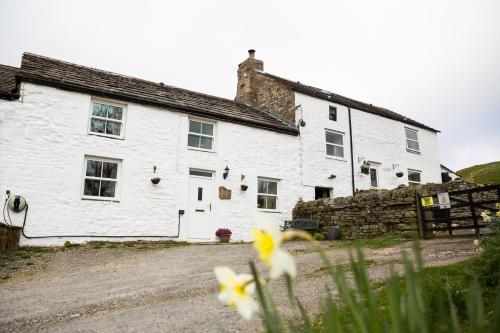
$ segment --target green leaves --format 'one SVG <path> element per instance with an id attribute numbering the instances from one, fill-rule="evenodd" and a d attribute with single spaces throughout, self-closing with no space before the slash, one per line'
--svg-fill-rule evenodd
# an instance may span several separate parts
<path id="1" fill-rule="evenodd" d="M 415 242 L 414 253 L 415 261 L 411 261 L 406 253 L 402 254 L 403 277 L 398 276 L 392 267 L 390 277 L 386 280 L 382 291 L 375 291 L 373 285 L 370 281 L 366 262 L 363 252 L 358 247 L 354 255 L 350 252 L 350 266 L 352 274 L 347 275 L 339 266 L 334 266 L 320 247 L 317 247 L 325 268 L 334 284 L 338 299 L 334 299 L 332 292 L 327 286 L 325 290 L 325 305 L 322 312 L 314 324 L 306 310 L 294 293 L 293 280 L 287 276 L 286 282 L 289 304 L 295 311 L 296 316 L 287 320 L 282 318 L 269 292 L 257 282 L 257 292 L 262 307 L 264 324 L 267 332 L 304 332 L 347 333 L 351 332 L 370 333 L 422 333 L 446 332 L 455 333 L 468 332 L 479 333 L 500 332 L 500 287 L 497 291 L 496 304 L 493 311 L 485 314 L 480 283 L 474 278 L 470 287 L 465 289 L 467 313 L 461 318 L 453 300 L 453 291 L 445 280 L 434 280 L 435 284 L 440 282 L 442 290 L 446 291 L 442 304 L 448 306 L 438 309 L 433 308 L 425 291 L 425 275 L 423 269 L 423 263 L 419 244 Z M 256 281 L 259 281 L 255 266 L 251 263 L 252 272 Z"/>

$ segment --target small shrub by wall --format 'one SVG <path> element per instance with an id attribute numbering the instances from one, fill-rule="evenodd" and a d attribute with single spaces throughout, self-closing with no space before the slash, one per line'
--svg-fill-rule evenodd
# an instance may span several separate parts
<path id="1" fill-rule="evenodd" d="M 360 191 L 354 196 L 323 199 L 307 202 L 299 201 L 293 211 L 293 218 L 302 218 L 319 220 L 321 227 L 335 225 L 340 227 L 343 238 L 368 238 L 389 233 L 410 237 L 418 235 L 418 224 L 416 198 L 418 193 L 427 195 L 442 191 L 455 191 L 482 186 L 477 184 L 462 180 L 457 180 L 442 184 L 425 184 L 416 188 L 412 187 L 402 186 L 392 190 L 376 190 Z"/>

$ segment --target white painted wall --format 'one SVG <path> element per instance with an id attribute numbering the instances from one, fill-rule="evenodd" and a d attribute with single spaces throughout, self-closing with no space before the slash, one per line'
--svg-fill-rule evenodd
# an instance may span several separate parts
<path id="1" fill-rule="evenodd" d="M 91 96 L 32 84 L 23 84 L 22 99 L 14 102 L 0 101 L 0 150 L 2 154 L 0 161 L 0 192 L 9 189 L 14 193 L 24 195 L 29 204 L 26 232 L 29 236 L 60 235 L 173 235 L 177 233 L 178 210 L 183 208 L 187 214 L 181 217 L 181 240 L 185 239 L 188 221 L 187 188 L 190 167 L 215 171 L 213 214 L 211 227 L 212 237 L 218 227 L 229 227 L 233 232 L 232 240 L 250 240 L 250 229 L 255 223 L 258 176 L 281 179 L 278 187 L 279 213 L 267 213 L 280 223 L 291 216 L 291 212 L 297 200 L 297 190 L 299 185 L 297 137 L 220 121 L 216 122 L 215 153 L 195 151 L 187 149 L 188 115 L 132 103 L 127 103 L 126 128 L 124 141 L 87 134 Z M 85 154 L 122 160 L 119 202 L 106 202 L 81 199 L 84 162 Z M 22 244 L 61 244 L 67 239 L 63 237 L 46 239 L 23 239 Z M 232 190 L 232 200 L 219 200 L 218 187 L 222 185 Z M 155 187 L 150 181 L 154 165 L 158 166 L 159 175 L 163 180 Z M 245 174 L 249 189 L 245 192 L 240 190 L 240 174 Z M 227 163 L 230 169 L 229 177 L 224 181 L 221 174 Z M 71 242 L 86 241 L 90 238 L 70 238 Z M 22 224 L 20 216 L 16 216 L 16 224 Z"/>
<path id="2" fill-rule="evenodd" d="M 296 93 L 296 104 L 303 107 L 297 110 L 297 120 L 301 115 L 306 122 L 300 137 L 219 121 L 215 123 L 215 153 L 191 150 L 187 148 L 188 116 L 177 112 L 127 102 L 124 140 L 89 135 L 87 131 L 92 96 L 31 84 L 23 84 L 21 101 L 0 101 L 0 192 L 10 189 L 12 193 L 24 195 L 30 205 L 25 232 L 29 236 L 60 235 L 64 237 L 43 239 L 22 239 L 22 244 L 61 245 L 64 241 L 81 242 L 99 238 L 65 238 L 64 235 L 126 236 L 137 235 L 163 236 L 177 234 L 178 210 L 183 209 L 186 213 L 181 219 L 180 240 L 186 240 L 189 220 L 188 194 L 189 168 L 214 171 L 211 238 L 219 227 L 229 227 L 233 232 L 232 241 L 250 241 L 250 230 L 259 215 L 271 216 L 278 224 L 289 218 L 298 199 L 314 200 L 314 186 L 334 187 L 334 196 L 352 195 L 348 116 L 347 108 L 337 104 L 338 121 L 329 121 L 329 102 Z M 422 182 L 441 182 L 436 133 L 418 128 L 422 154 L 412 154 L 405 150 L 405 124 L 352 109 L 354 144 L 355 183 L 358 189 L 369 189 L 369 177 L 360 173 L 358 156 L 380 163 L 380 187 L 385 188 L 396 187 L 401 181 L 407 183 L 407 168 L 422 170 Z M 81 199 L 85 155 L 122 159 L 119 202 L 86 200 Z M 278 194 L 279 202 L 278 212 L 266 213 L 257 211 L 257 177 L 279 178 Z M 336 159 L 325 156 L 325 128 L 344 133 L 345 159 Z M 232 190 L 232 200 L 220 200 L 217 193 L 220 185 Z M 154 164 L 158 167 L 158 173 L 162 180 L 158 186 L 151 185 Z M 402 179 L 396 178 L 392 164 L 398 164 L 405 175 Z M 240 190 L 240 177 L 245 174 L 249 190 L 245 192 Z M 16 225 L 21 225 L 23 214 L 12 214 Z M 224 181 L 222 174 L 226 164 L 230 167 L 229 177 Z M 327 178 L 332 174 L 337 175 L 334 180 Z M 138 237 L 116 239 L 130 240 Z"/>
<path id="3" fill-rule="evenodd" d="M 394 188 L 401 184 L 408 184 L 407 173 L 408 168 L 422 171 L 422 183 L 432 182 L 437 183 L 441 182 L 439 157 L 436 133 L 358 110 L 351 109 L 353 140 L 353 148 L 355 183 L 355 189 L 370 189 L 370 176 L 361 173 L 360 168 L 363 157 L 366 161 L 379 162 L 379 188 Z M 334 187 L 334 196 L 345 196 L 352 195 L 348 111 L 347 107 L 298 93 L 295 93 L 295 103 L 302 106 L 296 112 L 296 119 L 302 118 L 306 123 L 306 127 L 301 127 L 302 177 L 303 184 L 308 187 L 304 190 L 304 200 L 314 200 L 314 186 Z M 344 159 L 335 159 L 326 155 L 326 149 L 325 128 L 345 133 L 344 138 Z M 416 154 L 406 151 L 405 126 L 418 130 L 421 154 Z M 329 120 L 329 105 L 337 107 L 337 121 Z M 399 170 L 403 171 L 404 175 L 401 179 L 394 175 Z M 333 181 L 327 178 L 332 174 L 337 176 Z"/>

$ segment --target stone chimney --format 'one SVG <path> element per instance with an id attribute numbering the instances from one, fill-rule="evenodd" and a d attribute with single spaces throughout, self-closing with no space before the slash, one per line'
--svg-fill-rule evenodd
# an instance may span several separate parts
<path id="1" fill-rule="evenodd" d="M 295 124 L 295 100 L 294 93 L 291 88 L 279 82 L 275 79 L 263 73 L 264 68 L 263 61 L 255 59 L 255 50 L 252 49 L 248 51 L 248 58 L 239 65 L 238 72 L 238 76 L 237 91 L 235 100 L 267 111 L 284 120 L 291 124 Z"/>
<path id="2" fill-rule="evenodd" d="M 248 58 L 239 65 L 238 72 L 238 78 L 236 98 L 235 99 L 240 102 L 247 103 L 256 106 L 257 104 L 256 88 L 254 85 L 255 70 L 263 71 L 263 61 L 255 59 L 255 50 L 251 49 L 248 52 Z"/>

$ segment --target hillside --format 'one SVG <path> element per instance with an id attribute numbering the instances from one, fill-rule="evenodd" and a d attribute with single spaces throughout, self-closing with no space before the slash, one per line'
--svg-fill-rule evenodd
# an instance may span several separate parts
<path id="1" fill-rule="evenodd" d="M 461 177 L 478 183 L 484 184 L 489 183 L 500 184 L 500 161 L 493 162 L 479 165 L 477 165 L 463 169 L 457 172 Z"/>

